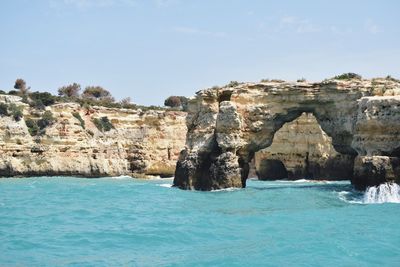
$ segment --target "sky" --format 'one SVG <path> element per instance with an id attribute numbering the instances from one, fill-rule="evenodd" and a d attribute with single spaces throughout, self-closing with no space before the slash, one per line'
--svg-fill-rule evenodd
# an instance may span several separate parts
<path id="1" fill-rule="evenodd" d="M 0 89 L 7 91 L 12 89 L 16 78 L 24 78 L 33 91 L 48 91 L 56 94 L 58 87 L 76 82 L 84 86 L 99 85 L 109 90 L 118 100 L 129 96 L 134 103 L 149 105 L 163 105 L 164 99 L 171 95 L 193 96 L 198 90 L 217 85 L 223 85 L 232 80 L 241 81 L 257 81 L 268 78 L 295 80 L 302 78 L 312 81 L 316 81 L 346 72 L 356 72 L 367 78 L 391 75 L 400 79 L 400 0 L 334 0 L 275 1 L 263 0 L 0 0 Z"/>

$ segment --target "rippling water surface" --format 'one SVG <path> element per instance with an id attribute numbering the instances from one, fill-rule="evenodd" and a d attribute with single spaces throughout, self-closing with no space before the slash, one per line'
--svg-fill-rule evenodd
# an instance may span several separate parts
<path id="1" fill-rule="evenodd" d="M 0 179 L 0 266 L 400 266 L 400 204 L 393 203 L 375 204 L 364 204 L 365 195 L 352 191 L 349 183 L 311 183 L 306 181 L 292 182 L 273 182 L 249 181 L 246 189 L 211 192 L 191 192 L 170 188 L 171 180 L 102 179 L 54 178 Z"/>

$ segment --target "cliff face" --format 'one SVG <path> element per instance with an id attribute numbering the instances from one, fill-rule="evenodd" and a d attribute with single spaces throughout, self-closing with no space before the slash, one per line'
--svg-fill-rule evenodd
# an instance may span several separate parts
<path id="1" fill-rule="evenodd" d="M 400 83 L 392 79 L 354 80 L 329 80 L 318 83 L 299 82 L 295 83 L 281 82 L 245 83 L 234 86 L 200 91 L 189 104 L 189 112 L 187 121 L 188 131 L 186 149 L 182 151 L 176 167 L 174 185 L 184 189 L 209 190 L 230 187 L 244 187 L 250 168 L 249 164 L 257 151 L 271 146 L 275 133 L 286 124 L 301 116 L 304 112 L 313 114 L 322 130 L 329 136 L 332 147 L 339 157 L 333 156 L 334 160 L 327 164 L 323 164 L 328 176 L 342 165 L 354 166 L 352 182 L 358 189 L 388 181 L 399 180 L 397 161 L 400 154 Z M 282 168 L 277 162 L 272 169 Z M 310 153 L 304 161 L 310 163 Z M 364 177 L 375 177 L 368 180 Z"/>
<path id="2" fill-rule="evenodd" d="M 353 174 L 354 156 L 346 155 L 337 152 L 332 145 L 332 139 L 321 129 L 315 116 L 310 113 L 304 113 L 294 121 L 284 124 L 275 134 L 271 146 L 270 146 L 255 153 L 255 166 L 259 179 L 265 180 L 272 179 L 300 179 L 304 178 L 336 180 L 348 180 L 352 178 Z"/>
<path id="3" fill-rule="evenodd" d="M 179 152 L 184 146 L 186 134 L 185 118 L 187 113 L 176 111 L 163 111 L 151 110 L 147 111 L 98 107 L 84 109 L 75 103 L 56 104 L 46 108 L 52 112 L 56 121 L 46 128 L 45 134 L 41 136 L 31 136 L 25 123 L 25 119 L 37 117 L 39 112 L 20 102 L 18 97 L 6 96 L 1 96 L 0 102 L 10 102 L 24 106 L 24 116 L 19 122 L 8 116 L 0 116 L 0 172 L 1 176 L 63 175 L 76 175 L 89 177 L 128 175 L 137 176 L 152 175 L 173 176 Z M 108 117 L 114 128 L 109 131 L 101 131 L 93 124 L 93 118 Z M 83 120 L 84 126 L 75 115 L 79 114 Z"/>

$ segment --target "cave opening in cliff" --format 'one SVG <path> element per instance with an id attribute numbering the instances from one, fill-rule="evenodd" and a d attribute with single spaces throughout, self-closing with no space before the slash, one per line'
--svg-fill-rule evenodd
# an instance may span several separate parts
<path id="1" fill-rule="evenodd" d="M 257 175 L 260 180 L 274 180 L 287 179 L 288 177 L 288 172 L 281 160 L 273 159 L 265 159 L 261 161 L 259 168 L 256 172 Z"/>
<path id="2" fill-rule="evenodd" d="M 340 154 L 334 147 L 332 143 L 332 138 L 326 134 L 321 127 L 318 121 L 312 112 L 302 112 L 300 115 L 289 122 L 283 123 L 281 128 L 275 132 L 271 145 L 256 152 L 254 156 L 254 164 L 253 168 L 259 180 L 290 179 L 288 180 L 304 179 L 327 180 L 348 180 L 352 178 L 353 174 L 354 161 L 355 155 Z"/>
<path id="3" fill-rule="evenodd" d="M 223 91 L 219 94 L 218 99 L 218 103 L 220 103 L 224 101 L 229 101 L 231 100 L 232 92 L 233 91 Z"/>

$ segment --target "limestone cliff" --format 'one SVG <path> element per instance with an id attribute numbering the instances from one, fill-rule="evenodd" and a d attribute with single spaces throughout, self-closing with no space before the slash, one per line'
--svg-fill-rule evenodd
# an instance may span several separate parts
<path id="1" fill-rule="evenodd" d="M 272 179 L 300 179 L 304 178 L 315 179 L 340 180 L 348 180 L 352 178 L 353 174 L 354 157 L 342 154 L 337 152 L 332 145 L 332 139 L 320 127 L 314 115 L 310 113 L 304 113 L 293 121 L 285 124 L 274 134 L 272 145 L 255 153 L 255 165 L 258 177 L 263 180 Z"/>
<path id="2" fill-rule="evenodd" d="M 301 116 L 304 112 L 313 114 L 322 130 L 330 137 L 332 147 L 338 155 L 343 155 L 331 162 L 332 167 L 341 166 L 340 161 L 350 162 L 346 166 L 354 165 L 352 181 L 356 188 L 361 189 L 387 181 L 399 180 L 397 164 L 400 150 L 400 83 L 393 79 L 378 79 L 366 80 L 356 79 L 342 80 L 330 79 L 319 83 L 270 81 L 257 83 L 244 83 L 237 85 L 199 91 L 194 99 L 189 102 L 189 112 L 187 118 L 188 132 L 185 149 L 180 154 L 175 174 L 174 185 L 183 189 L 209 190 L 230 187 L 245 187 L 251 161 L 257 151 L 271 146 L 275 133 L 286 124 Z M 375 178 L 366 180 L 366 176 Z"/>
<path id="3" fill-rule="evenodd" d="M 10 116 L 0 116 L 0 175 L 4 177 L 15 176 L 50 175 L 76 175 L 88 177 L 128 175 L 137 176 L 154 175 L 173 176 L 179 152 L 184 146 L 186 134 L 185 118 L 187 113 L 178 111 L 148 110 L 148 111 L 99 107 L 92 107 L 86 110 L 75 103 L 65 103 L 55 104 L 46 108 L 52 112 L 55 119 L 54 123 L 46 128 L 44 135 L 31 136 L 26 125 L 25 120 L 39 116 L 41 112 L 21 102 L 19 97 L 2 95 L 0 98 L 0 102 L 15 103 L 20 106 L 24 106 L 24 116 L 20 121 L 16 121 Z M 93 124 L 93 118 L 107 117 L 111 122 L 114 128 L 109 131 L 101 131 Z M 82 123 L 78 120 L 79 115 L 82 119 Z"/>

